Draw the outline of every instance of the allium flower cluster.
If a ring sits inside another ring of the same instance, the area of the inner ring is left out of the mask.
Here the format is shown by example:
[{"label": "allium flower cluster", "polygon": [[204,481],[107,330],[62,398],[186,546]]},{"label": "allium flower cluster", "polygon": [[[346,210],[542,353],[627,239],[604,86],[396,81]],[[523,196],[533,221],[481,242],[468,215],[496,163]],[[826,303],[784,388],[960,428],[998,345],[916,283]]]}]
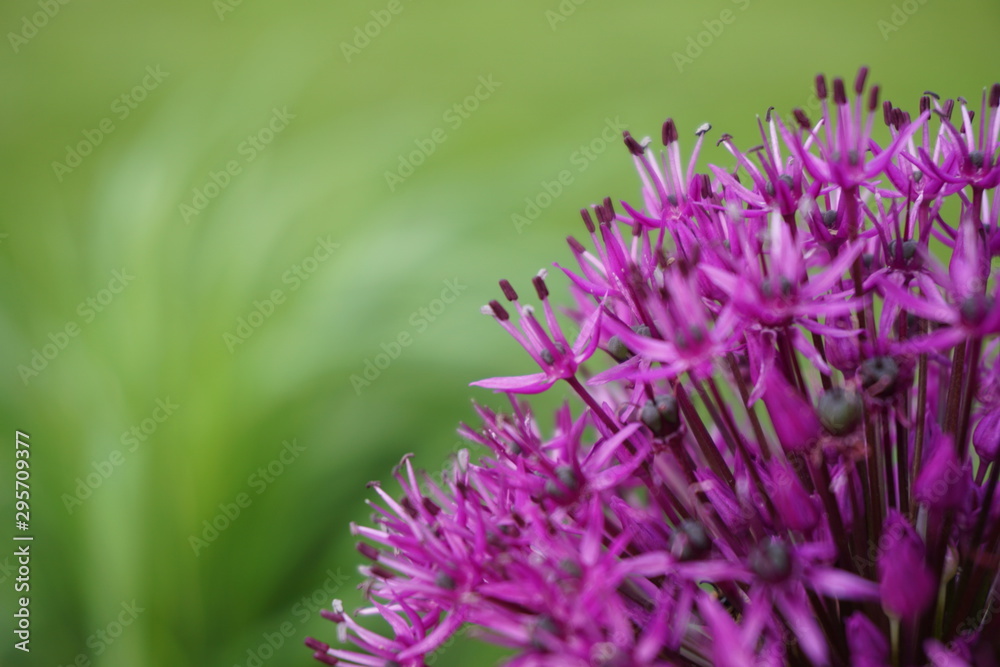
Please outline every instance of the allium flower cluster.
[{"label": "allium flower cluster", "polygon": [[[624,141],[642,181],[641,202],[603,202],[581,211],[589,242],[567,239],[578,266],[561,268],[574,300],[557,314],[544,270],[534,277],[529,300],[501,280],[503,298],[483,309],[525,349],[538,371],[472,383],[509,396],[503,412],[478,405],[479,426],[461,426],[461,435],[488,453],[475,464],[464,450],[440,482],[414,469],[408,456],[394,473],[402,492],[375,487],[373,527],[355,526],[369,606],[352,615],[338,605],[326,612],[347,645],[308,640],[318,660],[331,665],[416,667],[465,626],[482,639],[511,649],[505,665],[528,667],[751,665],[976,666],[1000,665],[1000,501],[997,497],[1000,439],[999,303],[995,268],[1000,246],[1000,83],[986,91],[978,107],[925,94],[915,115],[880,100],[863,68],[854,82],[815,80],[823,116],[813,119],[796,109],[787,122],[770,111],[760,123],[761,145],[745,148],[723,134],[716,148],[733,166],[695,171],[710,126],[701,126],[686,165],[674,121],[663,124],[661,154],[625,132]],[[544,434],[521,396],[559,385],[573,394]],[[384,618],[377,628],[359,617]]]}]

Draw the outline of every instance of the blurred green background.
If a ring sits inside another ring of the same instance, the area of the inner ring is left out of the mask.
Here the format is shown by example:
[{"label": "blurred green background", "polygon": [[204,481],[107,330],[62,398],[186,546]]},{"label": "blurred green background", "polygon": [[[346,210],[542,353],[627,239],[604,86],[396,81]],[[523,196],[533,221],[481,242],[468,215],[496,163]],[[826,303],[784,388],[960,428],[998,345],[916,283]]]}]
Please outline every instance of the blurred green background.
[{"label": "blurred green background", "polygon": [[[696,125],[713,122],[704,156],[729,166],[733,160],[713,142],[726,130],[745,148],[757,143],[755,114],[809,104],[817,71],[851,77],[865,63],[891,100],[912,109],[923,90],[978,99],[982,87],[1000,78],[994,54],[1000,21],[997,2],[724,0],[701,3],[587,0],[486,3],[370,0],[364,2],[114,1],[9,0],[2,5],[2,221],[0,225],[0,347],[7,376],[0,403],[7,438],[0,477],[0,537],[13,535],[13,432],[31,434],[33,652],[13,650],[14,542],[0,548],[0,663],[7,665],[310,665],[303,636],[335,637],[316,610],[335,596],[357,605],[358,562],[348,522],[366,520],[366,481],[386,478],[403,453],[416,452],[418,465],[436,471],[456,445],[455,425],[473,417],[468,398],[495,399],[466,383],[490,375],[531,372],[527,358],[479,308],[498,293],[496,279],[507,277],[526,292],[537,269],[571,257],[562,238],[582,231],[576,210],[605,196],[635,199],[638,181],[617,132],[657,137],[664,117],[675,116],[688,148]],[[438,656],[437,665],[491,665],[501,654],[459,641]]]}]

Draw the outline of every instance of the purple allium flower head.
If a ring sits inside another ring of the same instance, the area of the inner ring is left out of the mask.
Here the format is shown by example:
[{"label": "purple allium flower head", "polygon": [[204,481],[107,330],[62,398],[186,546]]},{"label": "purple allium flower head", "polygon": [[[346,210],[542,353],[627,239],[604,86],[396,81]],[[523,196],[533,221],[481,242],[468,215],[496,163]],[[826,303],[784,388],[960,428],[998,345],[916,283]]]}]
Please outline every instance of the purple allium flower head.
[{"label": "purple allium flower head", "polygon": [[[815,79],[822,114],[814,119],[795,109],[786,120],[770,109],[759,123],[760,144],[747,149],[723,133],[706,174],[696,170],[712,126],[697,127],[693,152],[685,162],[680,128],[669,118],[662,127],[663,152],[625,132],[624,141],[642,181],[638,203],[603,201],[581,210],[588,246],[569,236],[574,267],[557,265],[572,301],[562,310],[544,270],[533,278],[533,297],[524,301],[507,280],[499,283],[506,305],[493,300],[484,309],[527,353],[534,372],[473,382],[507,396],[504,409],[475,404],[477,423],[458,430],[480,456],[463,449],[437,479],[415,469],[408,455],[395,472],[398,492],[373,485],[373,525],[355,526],[368,605],[351,615],[338,602],[323,615],[337,625],[337,642],[306,641],[323,664],[373,667],[424,666],[462,630],[510,651],[504,663],[515,667],[816,665],[878,667],[1000,664],[1000,461],[1000,311],[995,260],[1000,250],[1000,84],[985,90],[979,108],[926,93],[913,114],[884,100],[863,68],[854,81]],[[521,396],[548,391],[566,396],[548,428],[542,428]]]}]

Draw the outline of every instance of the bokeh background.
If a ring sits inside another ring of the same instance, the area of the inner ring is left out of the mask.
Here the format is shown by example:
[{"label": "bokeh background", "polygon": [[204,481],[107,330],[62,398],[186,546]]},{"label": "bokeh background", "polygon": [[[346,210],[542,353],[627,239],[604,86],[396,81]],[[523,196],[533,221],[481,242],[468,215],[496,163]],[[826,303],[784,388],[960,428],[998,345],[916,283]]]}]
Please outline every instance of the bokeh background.
[{"label": "bokeh background", "polygon": [[[530,372],[528,359],[478,308],[499,293],[495,280],[506,277],[526,291],[535,271],[570,256],[562,238],[581,229],[576,209],[605,197],[636,198],[637,180],[617,132],[657,137],[664,117],[673,115],[689,148],[695,126],[713,123],[704,157],[729,166],[733,160],[713,142],[726,130],[745,148],[757,143],[755,114],[811,104],[816,72],[851,76],[866,63],[888,98],[912,109],[923,90],[974,98],[1000,75],[994,55],[1000,30],[1000,6],[995,1],[853,0],[834,5],[793,0],[468,2],[403,0],[250,2],[232,1],[8,0],[0,7],[2,94],[0,101],[0,353],[6,376],[0,400],[5,435],[0,484],[0,537],[13,535],[13,432],[28,431],[32,449],[32,653],[12,649],[13,541],[0,548],[0,661],[3,665],[210,666],[310,665],[304,636],[335,637],[316,610],[335,596],[357,605],[358,562],[348,522],[366,520],[367,481],[386,478],[403,453],[414,452],[419,466],[439,470],[457,445],[456,424],[473,418],[469,399],[496,400],[466,383],[485,376]],[[460,640],[435,656],[437,665],[492,665],[501,654]]]}]

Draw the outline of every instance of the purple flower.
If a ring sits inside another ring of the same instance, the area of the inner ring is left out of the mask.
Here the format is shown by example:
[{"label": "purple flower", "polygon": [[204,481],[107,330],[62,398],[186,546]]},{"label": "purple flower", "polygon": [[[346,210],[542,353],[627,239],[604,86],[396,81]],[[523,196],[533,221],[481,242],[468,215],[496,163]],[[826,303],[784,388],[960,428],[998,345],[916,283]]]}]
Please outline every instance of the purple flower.
[{"label": "purple flower", "polygon": [[601,309],[595,309],[583,325],[575,343],[571,346],[565,337],[551,307],[543,273],[535,277],[533,281],[544,309],[546,322],[551,333],[546,332],[534,315],[534,310],[529,306],[521,306],[517,301],[517,295],[505,280],[503,286],[508,298],[517,305],[523,333],[518,331],[509,321],[509,315],[498,302],[494,301],[484,311],[490,314],[522,345],[532,358],[543,370],[539,373],[529,375],[488,379],[471,383],[478,386],[515,393],[530,394],[542,392],[549,388],[559,380],[573,378],[580,364],[592,355],[598,344],[597,330],[601,316]]},{"label": "purple flower", "polygon": [[[924,95],[913,115],[887,101],[880,105],[888,141],[878,143],[879,88],[867,88],[867,68],[852,82],[815,80],[823,114],[814,122],[797,109],[786,122],[770,109],[759,126],[762,144],[743,151],[729,134],[718,140],[723,163],[695,172],[710,126],[697,127],[695,149],[685,165],[675,122],[663,123],[661,156],[627,132],[623,139],[642,181],[638,204],[605,200],[581,211],[590,246],[568,238],[577,267],[560,267],[573,299],[558,319],[544,271],[533,279],[540,315],[501,280],[507,307],[494,300],[483,310],[523,347],[539,372],[472,383],[506,395],[505,409],[475,404],[478,421],[458,431],[482,456],[461,450],[439,478],[415,470],[408,455],[395,471],[396,493],[374,484],[373,525],[355,526],[367,605],[351,616],[338,605],[323,614],[337,625],[339,642],[306,641],[321,663],[370,667],[427,665],[460,629],[510,651],[504,663],[515,667],[820,665],[865,667],[997,664],[996,601],[1000,587],[1000,363],[1000,303],[993,259],[1000,251],[1000,84],[985,92],[977,115],[967,104]],[[546,428],[517,395],[571,390]]]},{"label": "purple flower", "polygon": [[763,399],[771,416],[773,426],[779,443],[788,451],[803,451],[809,448],[818,438],[820,430],[820,423],[812,407],[788,382],[779,371],[771,369],[764,381],[764,392]]},{"label": "purple flower", "polygon": [[928,508],[955,510],[962,509],[971,498],[972,483],[970,465],[960,462],[952,439],[946,435],[940,434],[929,443],[931,451],[914,483],[914,497]]},{"label": "purple flower", "polygon": [[971,186],[974,190],[993,189],[1000,183],[1000,163],[997,159],[997,153],[1000,148],[1000,84],[994,84],[989,91],[984,90],[979,113],[980,123],[974,123],[975,111],[969,110],[966,100],[960,100],[960,115],[957,129],[951,121],[954,107],[950,100],[943,106],[936,104],[935,112],[941,117],[941,131],[933,154],[941,158],[935,160],[924,147],[919,152],[921,166],[944,182],[950,184],[953,191],[958,192],[965,186]]},{"label": "purple flower", "polygon": [[852,664],[858,667],[886,667],[890,664],[889,643],[882,631],[866,616],[860,612],[856,612],[846,620],[846,631]]},{"label": "purple flower", "polygon": [[808,533],[815,527],[820,517],[816,504],[812,497],[808,494],[792,468],[786,464],[772,461],[769,471],[772,485],[771,498],[783,525],[790,530]]},{"label": "purple flower", "polygon": [[983,413],[977,425],[973,437],[976,452],[984,462],[991,463],[995,461],[1000,450],[1000,410],[995,409]]},{"label": "purple flower", "polygon": [[927,564],[924,544],[908,521],[899,512],[891,511],[883,530],[884,547],[878,561],[879,587],[883,608],[893,617],[910,620],[927,610],[935,598],[937,583],[933,572]]}]

